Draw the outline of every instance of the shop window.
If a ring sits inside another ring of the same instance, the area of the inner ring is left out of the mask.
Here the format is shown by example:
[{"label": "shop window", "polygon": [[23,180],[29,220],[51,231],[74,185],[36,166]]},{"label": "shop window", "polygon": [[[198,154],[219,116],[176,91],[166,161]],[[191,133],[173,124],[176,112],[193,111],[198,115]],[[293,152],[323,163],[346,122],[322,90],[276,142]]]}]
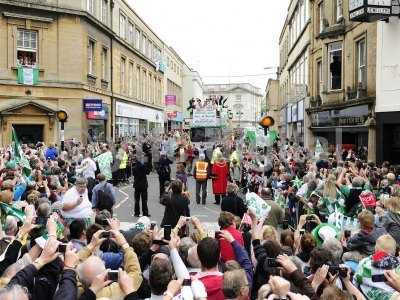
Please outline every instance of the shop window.
[{"label": "shop window", "polygon": [[18,29],[17,48],[17,64],[25,66],[33,66],[37,65],[38,43],[37,44],[38,36],[38,32],[30,30]]},{"label": "shop window", "polygon": [[357,82],[358,86],[357,87],[361,85],[362,88],[366,88],[367,82],[367,75],[366,54],[366,44],[365,39],[363,39],[357,42],[357,54],[356,52],[357,60],[357,68],[356,72],[357,76]]},{"label": "shop window", "polygon": [[332,43],[328,45],[329,61],[329,74],[330,90],[340,90],[342,87],[342,43],[340,42],[335,42],[337,43]]}]

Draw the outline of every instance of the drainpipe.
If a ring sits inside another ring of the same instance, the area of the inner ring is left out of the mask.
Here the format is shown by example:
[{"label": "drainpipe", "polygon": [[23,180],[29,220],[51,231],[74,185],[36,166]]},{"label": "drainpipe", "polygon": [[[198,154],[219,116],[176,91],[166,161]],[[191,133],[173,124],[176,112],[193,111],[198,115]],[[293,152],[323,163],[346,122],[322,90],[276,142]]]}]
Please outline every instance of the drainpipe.
[{"label": "drainpipe", "polygon": [[[114,140],[115,127],[114,112],[114,103],[115,105],[113,90],[113,36],[111,33],[110,38],[110,78],[111,98],[110,121],[111,123],[111,130],[110,135],[113,142]],[[110,0],[110,22],[111,30],[113,33],[113,16],[114,0]]]}]

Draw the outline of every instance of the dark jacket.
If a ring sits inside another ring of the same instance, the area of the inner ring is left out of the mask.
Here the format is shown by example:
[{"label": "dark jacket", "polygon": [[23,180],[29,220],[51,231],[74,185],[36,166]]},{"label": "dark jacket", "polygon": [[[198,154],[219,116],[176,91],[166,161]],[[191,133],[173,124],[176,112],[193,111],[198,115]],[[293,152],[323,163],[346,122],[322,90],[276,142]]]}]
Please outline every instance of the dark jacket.
[{"label": "dark jacket", "polygon": [[383,225],[387,232],[389,234],[395,239],[397,244],[399,245],[400,243],[400,214],[392,212],[388,212],[384,219]]},{"label": "dark jacket", "polygon": [[356,235],[351,236],[347,242],[347,251],[357,251],[364,255],[368,256],[373,254],[375,250],[375,247],[376,241],[381,235],[386,234],[386,230],[384,228],[380,227],[375,227],[373,231],[370,233],[366,233],[366,232],[362,230],[355,234]]},{"label": "dark jacket", "polygon": [[55,294],[53,300],[76,300],[77,298],[77,279],[75,270],[66,269],[62,271],[61,277],[58,289]]},{"label": "dark jacket", "polygon": [[[257,266],[254,275],[253,288],[252,290],[253,296],[256,296],[260,287],[268,282],[271,275],[279,275],[279,269],[275,268],[267,268],[265,263],[267,258],[267,253],[265,248],[261,244],[260,240],[254,240],[253,243],[254,252],[257,262]],[[289,274],[283,273],[283,277],[288,280],[291,284],[290,291],[311,297],[315,294],[313,289],[304,274],[301,271],[297,270]]]},{"label": "dark jacket", "polygon": [[34,265],[30,264],[20,271],[12,278],[8,284],[10,286],[17,284],[27,288],[31,296],[30,299],[33,300],[52,299],[58,284],[59,278],[62,271],[62,266],[63,264],[60,258],[58,258],[50,263],[46,265],[40,270],[38,271]]},{"label": "dark jacket", "polygon": [[159,161],[157,166],[157,170],[156,170],[159,176],[159,179],[165,181],[170,181],[171,179],[171,169],[170,164],[171,166],[172,162],[169,158],[163,157],[161,157]]},{"label": "dark jacket", "polygon": [[16,239],[11,242],[11,243],[8,247],[4,255],[4,259],[0,262],[0,277],[8,267],[17,261],[19,254],[20,250],[22,246],[21,242]]},{"label": "dark jacket", "polygon": [[165,206],[164,216],[162,221],[161,226],[166,225],[170,225],[173,229],[179,221],[180,216],[185,216],[190,217],[189,200],[187,197],[181,194],[165,194],[161,200],[161,204]]},{"label": "dark jacket", "polygon": [[238,196],[235,194],[229,194],[225,197],[223,197],[221,204],[221,210],[229,212],[241,218],[243,218],[244,213],[246,213],[247,209],[246,205],[244,203],[243,199]]},{"label": "dark jacket", "polygon": [[149,174],[148,169],[144,164],[139,161],[136,161],[134,165],[132,170],[132,174],[134,177],[134,181],[133,186],[135,189],[139,189],[144,190],[142,189],[147,189],[148,187],[147,175]]}]

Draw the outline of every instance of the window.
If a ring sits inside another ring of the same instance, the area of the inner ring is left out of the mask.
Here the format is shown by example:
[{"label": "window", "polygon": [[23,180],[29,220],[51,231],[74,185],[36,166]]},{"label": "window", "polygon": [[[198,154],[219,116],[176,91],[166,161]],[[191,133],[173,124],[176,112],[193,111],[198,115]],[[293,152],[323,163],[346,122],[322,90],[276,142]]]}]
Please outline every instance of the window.
[{"label": "window", "polygon": [[317,91],[317,95],[319,95],[320,97],[322,90],[323,92],[323,88],[322,71],[322,61],[318,61],[317,64],[317,85],[316,83]]},{"label": "window", "polygon": [[336,22],[338,22],[342,20],[343,16],[343,0],[335,0],[336,2],[335,12],[336,16]]},{"label": "window", "polygon": [[322,2],[318,5],[317,18],[317,27],[318,33],[322,33],[324,28],[324,23],[323,18],[324,20],[324,15],[323,2]]},{"label": "window", "polygon": [[37,38],[38,32],[36,31],[18,29],[17,46],[17,62],[19,65],[30,66],[35,66],[38,61],[37,53],[38,49],[38,42],[37,44],[38,36]]},{"label": "window", "polygon": [[133,62],[130,62],[129,65],[129,92],[128,90],[129,96],[133,96],[134,94],[134,66]]},{"label": "window", "polygon": [[357,87],[361,84],[361,88],[366,88],[367,82],[367,75],[366,54],[366,43],[365,39],[363,39],[357,42],[357,69],[356,73],[357,75]]},{"label": "window", "polygon": [[126,18],[122,13],[120,16],[120,36],[122,39],[126,39]]},{"label": "window", "polygon": [[101,59],[102,77],[102,79],[107,80],[107,75],[108,56],[108,52],[107,48],[103,48],[102,50]]},{"label": "window", "polygon": [[137,28],[136,27],[135,34],[135,39],[136,39],[135,43],[135,47],[138,49],[140,49],[141,33],[139,29]]},{"label": "window", "polygon": [[147,55],[150,59],[152,58],[153,44],[151,41],[152,40],[148,40]]},{"label": "window", "polygon": [[87,11],[92,14],[94,14],[95,10],[94,11],[95,7],[95,0],[87,0]]},{"label": "window", "polygon": [[108,0],[101,0],[102,7],[101,12],[101,19],[103,23],[108,24]]},{"label": "window", "polygon": [[126,77],[125,79],[126,72],[125,71],[126,63],[126,59],[122,57],[121,58],[120,75],[120,81],[121,79],[120,85],[120,89],[121,93],[125,93],[126,89],[125,88]]},{"label": "window", "polygon": [[141,99],[141,92],[142,90],[141,88],[142,84],[141,86],[140,76],[141,70],[140,66],[137,66],[136,71],[136,95],[137,99]]},{"label": "window", "polygon": [[129,22],[128,25],[128,41],[131,45],[132,44],[135,42],[134,39],[134,27],[133,23]]},{"label": "window", "polygon": [[147,82],[148,82],[147,78],[147,74],[145,70],[143,70],[142,74],[142,78],[143,82],[142,87],[143,91],[142,96],[143,96],[142,100],[146,102],[148,101],[147,93],[148,91],[148,87]]},{"label": "window", "polygon": [[153,83],[153,79],[151,74],[149,72],[148,76],[149,82],[149,101],[150,103],[154,103],[154,96]]},{"label": "window", "polygon": [[342,88],[342,43],[340,42],[335,42],[337,43],[332,43],[328,45],[329,63],[329,76],[330,90],[338,90]]},{"label": "window", "polygon": [[143,35],[142,40],[141,48],[141,52],[144,54],[146,54],[147,43],[147,39],[146,36]]},{"label": "window", "polygon": [[94,75],[95,73],[94,67],[95,51],[95,42],[91,40],[89,40],[88,45],[88,74]]}]

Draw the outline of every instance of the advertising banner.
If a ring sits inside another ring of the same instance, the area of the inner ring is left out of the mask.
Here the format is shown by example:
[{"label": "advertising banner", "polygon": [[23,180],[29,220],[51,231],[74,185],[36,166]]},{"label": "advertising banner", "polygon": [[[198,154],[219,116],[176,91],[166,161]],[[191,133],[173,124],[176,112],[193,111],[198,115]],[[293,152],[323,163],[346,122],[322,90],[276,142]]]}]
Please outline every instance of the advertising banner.
[{"label": "advertising banner", "polygon": [[219,127],[220,125],[218,121],[217,114],[215,109],[194,109],[193,114],[192,127]]},{"label": "advertising banner", "polygon": [[176,95],[166,95],[165,98],[165,105],[169,106],[170,105],[176,105]]}]

